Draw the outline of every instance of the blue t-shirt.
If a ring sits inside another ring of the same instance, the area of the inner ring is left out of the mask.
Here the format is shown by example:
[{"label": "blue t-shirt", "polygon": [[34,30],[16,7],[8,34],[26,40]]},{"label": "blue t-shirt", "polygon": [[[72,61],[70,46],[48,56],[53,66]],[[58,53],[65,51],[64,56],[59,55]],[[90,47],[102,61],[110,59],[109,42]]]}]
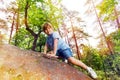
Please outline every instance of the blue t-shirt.
[{"label": "blue t-shirt", "polygon": [[54,39],[58,39],[58,42],[57,51],[60,50],[64,50],[68,48],[70,48],[68,44],[65,43],[65,42],[60,36],[58,32],[54,32],[47,37],[47,42],[46,40],[47,44],[47,47],[51,50],[53,50],[54,46]]}]

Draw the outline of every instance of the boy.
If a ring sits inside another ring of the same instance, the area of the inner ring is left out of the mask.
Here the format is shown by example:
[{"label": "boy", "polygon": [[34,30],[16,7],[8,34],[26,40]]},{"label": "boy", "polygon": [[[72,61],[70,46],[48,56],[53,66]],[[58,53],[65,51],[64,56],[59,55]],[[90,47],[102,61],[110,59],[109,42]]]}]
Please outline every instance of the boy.
[{"label": "boy", "polygon": [[[65,43],[61,38],[57,32],[54,32],[52,25],[49,23],[45,23],[43,26],[43,30],[46,35],[47,33],[47,40],[45,45],[44,52],[47,56],[47,57],[51,58],[49,57],[56,57],[54,58],[62,57],[63,59],[67,59],[68,61],[69,62],[75,65],[79,66],[88,71],[88,72],[91,76],[92,78],[96,79],[97,77],[97,75],[91,67],[89,67],[79,60],[78,60],[75,58],[74,58],[71,50],[68,44]],[[48,49],[51,51],[49,54],[46,54],[46,53]]]}]

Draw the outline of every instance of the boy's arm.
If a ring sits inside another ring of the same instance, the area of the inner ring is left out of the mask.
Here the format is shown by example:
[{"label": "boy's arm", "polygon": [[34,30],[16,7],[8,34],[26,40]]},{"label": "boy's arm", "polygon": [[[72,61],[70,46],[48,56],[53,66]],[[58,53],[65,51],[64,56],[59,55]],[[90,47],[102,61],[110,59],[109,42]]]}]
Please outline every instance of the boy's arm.
[{"label": "boy's arm", "polygon": [[44,54],[44,56],[48,58],[58,58],[58,56],[56,56],[57,47],[58,43],[58,39],[54,39],[54,47],[53,51],[49,52],[47,53],[49,54],[46,54],[47,48],[47,44],[45,44],[44,51],[45,56]]},{"label": "boy's arm", "polygon": [[58,44],[58,39],[56,39],[58,38],[54,39],[54,44],[53,55],[56,55]]},{"label": "boy's arm", "polygon": [[54,47],[53,51],[49,52],[49,54],[45,55],[49,58],[58,58],[58,56],[56,56],[57,48],[58,43],[58,39],[56,39],[58,38],[54,39],[54,46],[52,47]]},{"label": "boy's arm", "polygon": [[45,55],[47,51],[47,43],[45,43],[44,52]]}]

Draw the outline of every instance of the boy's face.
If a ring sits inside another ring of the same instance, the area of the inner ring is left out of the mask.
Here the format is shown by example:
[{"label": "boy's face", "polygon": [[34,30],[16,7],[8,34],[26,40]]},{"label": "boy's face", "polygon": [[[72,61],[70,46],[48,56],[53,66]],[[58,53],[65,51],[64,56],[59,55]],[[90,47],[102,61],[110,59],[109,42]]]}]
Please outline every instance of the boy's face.
[{"label": "boy's face", "polygon": [[51,28],[47,28],[44,32],[46,33],[44,34],[50,35],[51,33]]},{"label": "boy's face", "polygon": [[49,33],[48,29],[47,28],[44,32],[46,32],[44,33],[48,35]]}]

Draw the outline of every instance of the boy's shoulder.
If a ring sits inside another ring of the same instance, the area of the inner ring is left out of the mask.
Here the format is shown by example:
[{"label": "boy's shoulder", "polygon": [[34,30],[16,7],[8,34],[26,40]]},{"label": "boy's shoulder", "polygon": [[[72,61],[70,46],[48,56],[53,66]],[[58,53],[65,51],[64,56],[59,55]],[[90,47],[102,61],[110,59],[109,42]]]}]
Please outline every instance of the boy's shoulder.
[{"label": "boy's shoulder", "polygon": [[60,36],[58,32],[54,32],[52,36],[55,38],[60,38]]},{"label": "boy's shoulder", "polygon": [[60,34],[56,31],[57,32],[53,32],[53,37],[54,35],[58,35]]},{"label": "boy's shoulder", "polygon": [[57,34],[59,33],[56,31],[52,33]]}]

